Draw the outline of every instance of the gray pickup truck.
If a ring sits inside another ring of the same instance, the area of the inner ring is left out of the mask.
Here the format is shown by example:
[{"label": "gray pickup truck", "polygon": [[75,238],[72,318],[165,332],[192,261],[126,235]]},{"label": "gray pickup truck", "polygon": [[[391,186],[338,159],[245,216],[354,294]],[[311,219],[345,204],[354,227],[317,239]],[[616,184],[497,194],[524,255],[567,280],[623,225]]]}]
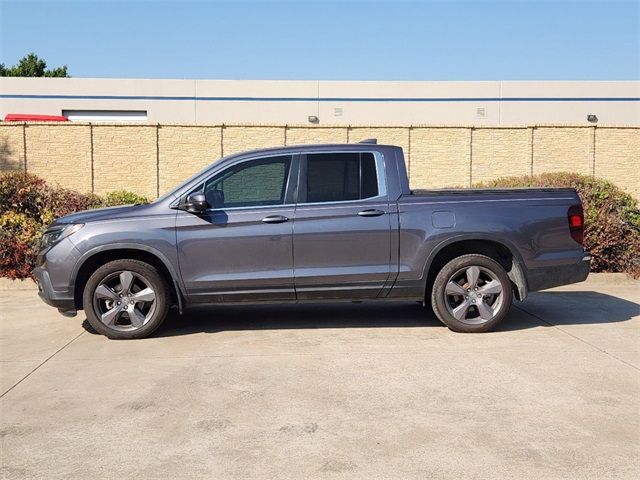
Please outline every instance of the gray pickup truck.
[{"label": "gray pickup truck", "polygon": [[110,338],[140,338],[150,335],[163,321],[171,305],[182,311],[188,305],[274,302],[415,301],[431,305],[437,317],[453,331],[478,332],[490,330],[508,314],[513,298],[523,301],[530,292],[587,279],[591,257],[582,249],[583,213],[580,199],[573,189],[506,189],[410,190],[402,149],[368,140],[358,144],[292,146],[241,153],[221,159],[151,204],[110,208],[80,212],[56,220],[43,236],[35,270],[41,298],[70,317],[83,308],[92,327]]}]

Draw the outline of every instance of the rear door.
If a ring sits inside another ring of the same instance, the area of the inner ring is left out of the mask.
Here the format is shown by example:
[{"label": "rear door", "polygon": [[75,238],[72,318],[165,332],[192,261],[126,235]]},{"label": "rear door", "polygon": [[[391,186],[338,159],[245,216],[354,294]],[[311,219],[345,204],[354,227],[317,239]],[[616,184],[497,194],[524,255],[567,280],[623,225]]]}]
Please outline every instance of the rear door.
[{"label": "rear door", "polygon": [[295,287],[298,300],[354,298],[374,298],[378,296],[391,273],[391,228],[383,158],[378,152],[347,152],[301,154],[298,200],[296,205],[293,242]]}]

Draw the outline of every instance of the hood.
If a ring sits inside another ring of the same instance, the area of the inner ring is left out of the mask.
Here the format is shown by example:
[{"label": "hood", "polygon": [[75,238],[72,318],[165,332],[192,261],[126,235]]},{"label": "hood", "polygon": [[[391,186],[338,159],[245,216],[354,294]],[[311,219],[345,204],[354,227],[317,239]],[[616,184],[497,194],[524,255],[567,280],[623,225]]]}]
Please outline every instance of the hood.
[{"label": "hood", "polygon": [[67,215],[59,218],[52,223],[50,227],[63,224],[86,223],[114,219],[119,219],[138,216],[148,214],[151,208],[151,204],[145,205],[129,205],[86,210]]}]

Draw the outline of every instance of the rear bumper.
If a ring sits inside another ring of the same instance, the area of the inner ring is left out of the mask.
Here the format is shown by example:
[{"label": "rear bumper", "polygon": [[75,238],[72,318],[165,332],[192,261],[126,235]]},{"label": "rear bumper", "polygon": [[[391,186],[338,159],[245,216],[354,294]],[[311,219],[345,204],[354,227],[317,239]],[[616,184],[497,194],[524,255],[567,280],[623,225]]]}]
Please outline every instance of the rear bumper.
[{"label": "rear bumper", "polygon": [[559,286],[581,282],[587,279],[590,269],[591,256],[588,252],[584,252],[582,258],[574,263],[531,269],[527,271],[527,283],[529,292],[537,291]]},{"label": "rear bumper", "polygon": [[58,291],[54,290],[48,273],[43,267],[35,267],[34,272],[38,288],[38,294],[45,303],[56,308],[67,315],[72,315],[76,313],[76,311],[73,291]]}]

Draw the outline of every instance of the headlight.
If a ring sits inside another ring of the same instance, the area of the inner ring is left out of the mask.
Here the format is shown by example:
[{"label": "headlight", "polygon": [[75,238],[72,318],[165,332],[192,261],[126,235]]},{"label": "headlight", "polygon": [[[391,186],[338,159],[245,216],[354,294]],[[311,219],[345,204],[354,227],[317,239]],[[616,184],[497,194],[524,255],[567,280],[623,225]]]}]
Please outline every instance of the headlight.
[{"label": "headlight", "polygon": [[54,227],[46,232],[45,232],[40,241],[40,250],[44,250],[49,248],[61,240],[71,235],[79,230],[85,224],[70,224],[68,225],[62,225]]}]

